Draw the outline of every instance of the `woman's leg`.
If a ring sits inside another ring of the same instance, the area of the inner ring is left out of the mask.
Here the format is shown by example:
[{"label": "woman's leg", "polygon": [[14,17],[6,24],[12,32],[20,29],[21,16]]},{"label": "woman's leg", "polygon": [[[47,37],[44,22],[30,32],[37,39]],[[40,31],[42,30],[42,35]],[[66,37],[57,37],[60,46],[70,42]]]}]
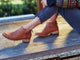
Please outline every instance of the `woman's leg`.
[{"label": "woman's leg", "polygon": [[76,8],[70,9],[66,9],[60,8],[59,11],[60,13],[65,19],[74,29],[75,30],[80,33],[80,9]]},{"label": "woman's leg", "polygon": [[[58,27],[56,19],[58,14],[59,13],[55,13],[49,20],[49,21],[46,25],[44,29],[43,28],[42,32],[37,33],[34,35],[45,36],[46,36],[52,32],[54,33],[52,34],[58,34]],[[41,0],[36,1],[39,3],[37,5],[38,9],[38,13],[45,7],[43,3],[42,1],[41,3]],[[51,26],[53,27],[49,29],[50,26]],[[44,31],[47,29],[49,31]],[[56,20],[55,21],[55,22],[52,21]],[[51,23],[52,23],[52,24],[51,25]]]},{"label": "woman's leg", "polygon": [[58,14],[58,12],[54,14],[49,20],[49,22],[55,22],[57,18]]},{"label": "woman's leg", "polygon": [[[20,28],[15,31],[10,33],[9,31],[9,33],[7,32],[3,33],[3,36],[9,39],[13,40],[17,40],[30,38],[31,34],[31,30],[37,26],[38,25],[42,23],[48,19],[59,10],[58,9],[55,5],[54,7],[47,7],[42,10],[33,21],[26,25]],[[29,34],[29,32],[30,32],[30,33]]]},{"label": "woman's leg", "polygon": [[58,15],[58,12],[56,13],[50,18],[48,23],[47,23],[45,27],[42,31],[43,32],[36,33],[36,35],[42,36],[46,36],[50,34],[50,33],[54,35],[54,34],[58,34],[59,33],[58,28],[58,27],[56,19]]},{"label": "woman's leg", "polygon": [[[31,30],[38,25],[46,21],[46,20],[49,19],[52,15],[54,15],[55,19],[50,20],[50,22],[52,22],[53,23],[57,17],[58,14],[57,12],[58,11],[58,7],[54,6],[53,7],[45,7],[37,16],[39,16],[35,18],[32,22],[30,22],[30,23],[24,26],[25,29],[28,29],[30,31]],[[55,15],[54,14],[55,14]],[[39,17],[39,18],[38,18]]]},{"label": "woman's leg", "polygon": [[24,26],[23,26],[27,31],[27,32],[31,30],[38,25],[41,24],[40,20],[37,16],[34,20],[33,18],[33,21],[28,24]]}]

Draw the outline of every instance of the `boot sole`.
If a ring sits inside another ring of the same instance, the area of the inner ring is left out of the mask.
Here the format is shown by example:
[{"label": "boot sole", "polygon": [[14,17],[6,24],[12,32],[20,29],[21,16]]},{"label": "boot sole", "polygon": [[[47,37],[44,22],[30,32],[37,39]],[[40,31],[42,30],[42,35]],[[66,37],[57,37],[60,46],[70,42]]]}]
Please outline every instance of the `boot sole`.
[{"label": "boot sole", "polygon": [[37,35],[42,37],[49,36],[49,34],[52,35],[59,35],[59,31],[54,31],[56,32],[52,32],[47,35]]}]

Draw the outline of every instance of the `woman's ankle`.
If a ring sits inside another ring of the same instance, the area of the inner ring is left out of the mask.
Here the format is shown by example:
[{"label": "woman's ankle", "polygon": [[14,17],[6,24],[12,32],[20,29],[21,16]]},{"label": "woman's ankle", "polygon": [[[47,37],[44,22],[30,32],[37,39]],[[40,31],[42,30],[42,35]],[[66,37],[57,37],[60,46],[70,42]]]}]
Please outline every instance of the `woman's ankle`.
[{"label": "woman's ankle", "polygon": [[37,16],[33,21],[28,24],[24,26],[23,27],[23,28],[30,31],[31,30],[37,26],[37,25],[41,24],[40,20]]}]

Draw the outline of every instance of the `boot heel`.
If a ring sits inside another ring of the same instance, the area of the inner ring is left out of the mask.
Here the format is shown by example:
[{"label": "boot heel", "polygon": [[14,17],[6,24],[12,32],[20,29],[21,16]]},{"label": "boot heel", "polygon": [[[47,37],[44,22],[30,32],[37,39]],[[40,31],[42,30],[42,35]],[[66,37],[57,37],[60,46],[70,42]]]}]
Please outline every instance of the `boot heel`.
[{"label": "boot heel", "polygon": [[28,34],[27,32],[25,39],[22,39],[23,43],[29,43],[32,35],[31,32],[31,30]]},{"label": "boot heel", "polygon": [[59,31],[54,31],[56,32],[51,32],[51,35],[59,35]]}]

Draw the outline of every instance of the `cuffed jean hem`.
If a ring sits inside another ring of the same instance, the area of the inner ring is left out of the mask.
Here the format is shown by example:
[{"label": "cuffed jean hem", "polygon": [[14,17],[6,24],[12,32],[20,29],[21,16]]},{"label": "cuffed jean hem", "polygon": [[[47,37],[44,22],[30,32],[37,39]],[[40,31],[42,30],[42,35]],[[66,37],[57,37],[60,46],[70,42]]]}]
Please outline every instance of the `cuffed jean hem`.
[{"label": "cuffed jean hem", "polygon": [[38,18],[39,16],[39,18],[42,24],[44,22],[57,12],[58,12],[58,7],[54,6],[50,7],[46,7],[40,12],[36,15]]}]

